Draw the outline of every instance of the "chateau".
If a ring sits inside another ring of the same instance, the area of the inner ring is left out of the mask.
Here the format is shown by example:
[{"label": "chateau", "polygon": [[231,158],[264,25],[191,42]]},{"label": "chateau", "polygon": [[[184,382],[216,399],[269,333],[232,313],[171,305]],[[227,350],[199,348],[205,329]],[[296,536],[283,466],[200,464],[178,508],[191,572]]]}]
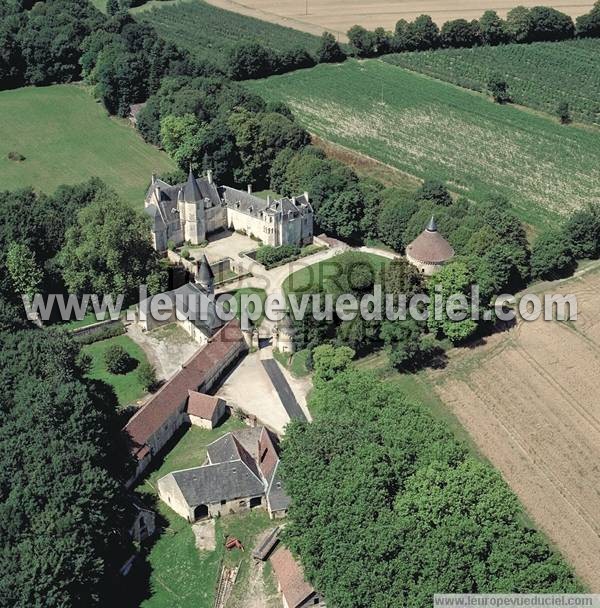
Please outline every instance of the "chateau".
[{"label": "chateau", "polygon": [[176,247],[188,242],[192,245],[201,244],[209,234],[225,228],[243,233],[271,246],[311,244],[313,236],[313,210],[307,193],[297,197],[265,200],[252,194],[250,185],[247,192],[224,186],[217,186],[209,170],[205,178],[196,178],[190,168],[187,182],[172,186],[154,176],[145,200],[145,210],[152,219],[153,244],[156,250],[165,251],[170,240]]}]

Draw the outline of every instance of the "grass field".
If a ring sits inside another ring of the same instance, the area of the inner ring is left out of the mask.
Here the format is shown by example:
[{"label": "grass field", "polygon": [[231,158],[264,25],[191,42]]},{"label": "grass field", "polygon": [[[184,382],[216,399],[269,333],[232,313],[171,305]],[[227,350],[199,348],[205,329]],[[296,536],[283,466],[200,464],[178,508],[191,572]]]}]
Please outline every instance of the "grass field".
[{"label": "grass field", "polygon": [[[429,14],[440,26],[447,20],[458,18],[477,19],[488,9],[496,10],[501,16],[505,16],[508,10],[518,5],[535,6],[537,0],[515,0],[500,4],[492,0],[461,0],[455,3],[448,0],[375,0],[309,0],[305,2],[293,0],[215,0],[209,0],[213,4],[277,23],[283,23],[302,30],[317,33],[325,30],[338,33],[345,39],[345,34],[350,27],[356,24],[372,29],[381,26],[392,31],[398,19],[412,20],[420,14]],[[593,5],[593,0],[564,0],[559,3],[555,2],[543,3],[548,6],[553,6],[572,16],[576,16],[588,11]]]},{"label": "grass field", "polygon": [[575,119],[600,125],[600,39],[583,39],[560,42],[503,45],[494,47],[485,46],[468,49],[452,49],[414,53],[402,53],[385,57],[385,61],[478,91],[485,91],[490,78],[499,72],[506,79],[513,102],[554,114],[560,102],[565,101],[569,103]]},{"label": "grass field", "polygon": [[[339,275],[340,269],[339,263],[333,257],[308,266],[305,266],[289,275],[282,284],[282,289],[285,294],[294,293],[312,293],[325,283],[334,279]],[[375,254],[367,253],[360,253],[364,260],[376,271],[390,263],[390,260]]]},{"label": "grass field", "polygon": [[[137,368],[139,364],[147,361],[146,355],[141,348],[126,335],[122,335],[105,340],[99,341],[83,347],[83,351],[91,357],[92,363],[88,376],[93,379],[100,380],[110,385],[114,390],[120,406],[126,406],[139,400],[146,392],[139,382],[137,375]],[[138,362],[136,368],[125,374],[113,374],[107,371],[104,361],[104,353],[112,345],[122,346],[129,355]]]},{"label": "grass field", "polygon": [[480,201],[495,193],[503,194],[514,204],[522,219],[535,226],[540,226],[575,208],[600,197],[600,156],[599,133],[593,130],[561,125],[547,117],[514,107],[495,104],[482,95],[398,68],[379,60],[349,61],[340,65],[322,65],[315,68],[247,83],[248,87],[268,99],[286,101],[303,125],[319,136],[363,153],[415,176],[436,178],[447,182],[454,191]]},{"label": "grass field", "polygon": [[145,10],[138,10],[135,17],[141,21],[146,21],[158,30],[162,37],[175,44],[190,51],[197,58],[213,61],[221,65],[229,50],[240,42],[256,40],[278,52],[299,47],[303,47],[315,52],[319,44],[319,39],[309,34],[217,8],[199,0],[187,0],[175,4],[169,3],[164,6],[157,4]]},{"label": "grass field", "polygon": [[[141,208],[152,171],[171,171],[175,165],[164,153],[145,143],[137,133],[123,121],[109,118],[104,109],[82,88],[71,84],[36,88],[26,88],[0,92],[0,174],[2,178],[0,188],[9,189],[31,186],[40,191],[51,193],[60,185],[77,183],[97,175],[119,193],[125,202]],[[10,161],[6,155],[11,151],[16,151],[27,158],[21,162]]]}]

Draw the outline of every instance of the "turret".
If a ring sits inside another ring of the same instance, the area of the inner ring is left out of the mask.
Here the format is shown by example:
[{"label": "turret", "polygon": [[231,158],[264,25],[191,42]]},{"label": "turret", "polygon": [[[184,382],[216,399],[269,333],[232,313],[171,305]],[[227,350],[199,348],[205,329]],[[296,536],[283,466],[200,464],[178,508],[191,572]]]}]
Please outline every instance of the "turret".
[{"label": "turret", "polygon": [[206,234],[205,221],[204,199],[190,165],[190,168],[187,181],[183,188],[183,200],[185,204],[185,212],[181,217],[184,228],[184,240],[189,242],[193,245],[197,245],[203,242]]},{"label": "turret", "polygon": [[210,265],[205,255],[203,255],[199,267],[198,274],[196,280],[199,285],[204,289],[206,293],[210,294],[214,294],[214,274]]}]

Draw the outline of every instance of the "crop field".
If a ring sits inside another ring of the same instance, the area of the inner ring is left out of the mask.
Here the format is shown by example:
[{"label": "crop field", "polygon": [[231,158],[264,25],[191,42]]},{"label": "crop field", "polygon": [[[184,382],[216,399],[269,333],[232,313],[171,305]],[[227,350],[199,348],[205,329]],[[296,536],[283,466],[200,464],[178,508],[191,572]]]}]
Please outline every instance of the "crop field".
[{"label": "crop field", "polygon": [[553,289],[552,293],[574,293],[578,299],[578,320],[562,323],[551,321],[521,322],[508,332],[492,336],[484,347],[460,354],[455,351],[446,370],[431,373],[437,394],[457,417],[485,456],[498,468],[524,505],[538,528],[542,529],[573,566],[580,577],[595,593],[600,591],[600,408],[597,382],[600,375],[600,308],[596,295],[600,289],[600,270],[596,264],[594,269]]},{"label": "crop field", "polygon": [[[0,92],[0,173],[2,190],[31,186],[40,191],[51,193],[61,184],[74,184],[98,176],[119,193],[124,201],[134,206],[142,207],[145,193],[153,170],[159,172],[172,170],[175,166],[166,154],[148,144],[124,121],[109,118],[105,110],[82,88],[70,84],[36,88],[26,88]],[[12,150],[26,157],[24,161],[9,160],[7,156]]]},{"label": "crop field", "polygon": [[600,124],[600,39],[583,39],[554,43],[512,44],[495,47],[486,46],[470,49],[452,49],[414,53],[405,53],[386,56],[384,60],[394,64],[477,91],[485,91],[490,77],[500,73],[507,81],[513,102],[555,114],[558,103],[567,101],[576,120]]},{"label": "crop field", "polygon": [[450,188],[476,201],[484,200],[494,193],[503,194],[512,202],[523,220],[534,226],[542,226],[571,210],[600,197],[600,158],[599,133],[593,130],[561,125],[555,120],[508,105],[501,106],[480,94],[398,68],[379,60],[348,61],[340,65],[322,65],[315,68],[247,83],[248,87],[270,100],[279,100],[288,103],[302,124],[316,135],[360,152],[415,176],[441,179],[449,184]]},{"label": "crop field", "polygon": [[141,21],[146,21],[154,27],[164,39],[190,51],[197,58],[220,64],[226,55],[227,51],[240,42],[256,40],[276,51],[283,51],[294,48],[302,47],[314,52],[319,44],[318,38],[309,34],[217,8],[199,0],[186,0],[175,4],[169,3],[164,6],[154,5],[148,10],[138,10],[135,17]]},{"label": "crop field", "polygon": [[[412,20],[420,14],[429,14],[440,26],[447,20],[458,18],[478,19],[486,9],[494,9],[503,17],[512,8],[518,5],[532,7],[540,4],[535,0],[515,1],[501,4],[488,0],[462,0],[458,3],[447,0],[412,0],[399,2],[395,0],[263,0],[209,0],[211,4],[276,23],[283,24],[313,33],[325,31],[340,33],[341,38],[345,39],[345,34],[350,27],[356,24],[372,29],[380,26],[393,30],[396,22],[400,19]],[[592,0],[562,0],[564,1],[543,3],[558,9],[574,17],[589,11],[593,4]]]}]

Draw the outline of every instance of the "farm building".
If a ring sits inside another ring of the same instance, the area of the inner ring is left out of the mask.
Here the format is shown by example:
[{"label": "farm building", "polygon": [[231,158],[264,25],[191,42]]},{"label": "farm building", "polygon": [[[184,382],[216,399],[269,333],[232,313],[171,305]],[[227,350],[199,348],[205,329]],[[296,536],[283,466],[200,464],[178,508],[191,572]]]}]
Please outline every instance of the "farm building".
[{"label": "farm building", "polygon": [[[248,350],[237,320],[231,320],[212,337],[211,341],[186,362],[180,371],[167,382],[163,386],[148,402],[133,415],[123,430],[130,444],[131,452],[137,463],[136,471],[126,484],[130,487],[146,468],[153,457],[158,453],[181,426],[191,422],[188,407],[191,392],[208,391],[215,386],[232,364]],[[201,411],[193,407],[195,418],[202,418],[197,415]]]},{"label": "farm building", "polygon": [[216,426],[226,413],[226,406],[225,401],[216,396],[212,396],[190,390],[188,393],[187,413],[191,424],[205,428],[211,429]]},{"label": "farm building", "polygon": [[406,256],[408,261],[416,267],[425,275],[430,276],[440,270],[442,266],[454,257],[454,250],[450,244],[439,232],[434,217],[432,217],[424,231],[406,247]]},{"label": "farm building", "polygon": [[205,178],[197,179],[190,168],[187,182],[172,186],[154,176],[145,200],[145,210],[152,220],[153,247],[158,251],[165,251],[170,240],[177,246],[186,242],[197,245],[205,241],[208,234],[226,228],[244,233],[271,246],[311,244],[313,237],[313,210],[307,193],[297,197],[265,200],[252,194],[250,185],[247,192],[224,186],[218,186],[214,181],[210,170]]},{"label": "farm building", "polygon": [[273,518],[285,515],[290,501],[284,491],[278,474],[279,458],[271,433],[265,427],[255,427],[228,433],[207,446],[207,461],[203,466],[172,472],[158,480],[159,497],[181,516],[191,521],[228,514],[244,512],[256,507],[265,507]]},{"label": "farm building", "polygon": [[314,589],[310,583],[305,580],[303,570],[301,566],[294,558],[289,550],[284,547],[279,547],[272,555],[270,559],[277,582],[278,589],[282,596],[282,600],[284,608],[306,608],[309,606],[325,606],[324,598]]}]

